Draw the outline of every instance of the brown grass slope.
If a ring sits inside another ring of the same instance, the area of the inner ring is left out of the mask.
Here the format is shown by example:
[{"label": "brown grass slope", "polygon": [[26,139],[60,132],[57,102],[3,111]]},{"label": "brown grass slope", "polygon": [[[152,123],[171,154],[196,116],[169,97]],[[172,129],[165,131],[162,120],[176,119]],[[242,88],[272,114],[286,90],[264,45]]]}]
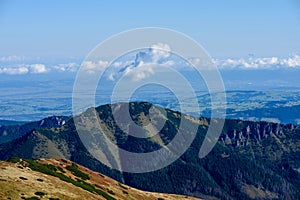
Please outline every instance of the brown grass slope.
[{"label": "brown grass slope", "polygon": [[[77,199],[112,199],[145,200],[190,199],[197,199],[190,197],[170,194],[156,193],[139,190],[129,186],[120,183],[110,178],[67,160],[61,159],[41,159],[34,161],[20,160],[16,162],[10,162],[0,161],[0,199],[48,199],[52,200]],[[32,162],[43,165],[55,170],[55,174],[61,174],[61,176],[70,178],[74,182],[69,182],[60,177],[41,172],[40,169],[36,171],[28,162]],[[94,188],[96,190],[91,192],[90,188]],[[89,187],[81,187],[84,182],[84,186],[91,186]],[[94,191],[102,191],[100,194]]]}]

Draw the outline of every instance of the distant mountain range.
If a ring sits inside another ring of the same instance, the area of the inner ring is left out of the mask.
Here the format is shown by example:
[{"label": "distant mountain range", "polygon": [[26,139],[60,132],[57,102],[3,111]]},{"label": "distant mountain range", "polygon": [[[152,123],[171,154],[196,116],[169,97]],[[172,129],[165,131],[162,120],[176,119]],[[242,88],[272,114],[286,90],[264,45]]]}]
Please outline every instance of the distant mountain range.
[{"label": "distant mountain range", "polygon": [[0,144],[6,142],[7,142],[20,137],[33,130],[37,128],[44,128],[59,127],[65,124],[68,119],[69,121],[70,117],[62,116],[53,116],[40,120],[41,121],[27,122],[17,122],[5,120],[0,121]]},{"label": "distant mountain range", "polygon": [[[0,159],[5,160],[15,157],[31,159],[42,158],[60,158],[67,159],[104,174],[123,183],[143,190],[159,192],[180,194],[203,198],[210,196],[222,199],[300,199],[300,127],[290,124],[284,125],[268,122],[256,122],[226,119],[223,130],[218,142],[210,153],[205,158],[199,159],[198,153],[207,131],[208,125],[212,119],[204,118],[197,119],[193,117],[185,115],[191,124],[199,125],[196,137],[189,148],[180,158],[170,165],[157,171],[139,174],[121,172],[113,170],[94,158],[87,150],[79,138],[74,122],[74,118],[60,120],[60,125],[55,118],[51,118],[48,126],[43,127],[40,121],[33,126],[24,125],[6,126],[0,127],[6,130],[7,134],[0,137],[5,141],[2,137],[17,138],[12,141],[0,144]],[[135,138],[122,131],[113,119],[111,108],[129,106],[131,117],[136,124],[142,124],[149,119],[149,110],[153,105],[146,102],[134,102],[110,105],[105,105],[95,108],[103,124],[110,133],[108,137],[122,148],[132,152],[150,152],[161,148],[162,144],[168,144],[175,136],[179,127],[181,113],[166,109],[167,121],[157,135],[149,138]],[[83,119],[91,113],[89,109],[80,115]],[[81,121],[89,128],[92,124],[87,121]],[[23,126],[29,127],[26,131],[20,132]],[[188,127],[184,127],[183,132],[189,132]],[[16,132],[12,130],[17,130],[18,134],[11,136]]]}]

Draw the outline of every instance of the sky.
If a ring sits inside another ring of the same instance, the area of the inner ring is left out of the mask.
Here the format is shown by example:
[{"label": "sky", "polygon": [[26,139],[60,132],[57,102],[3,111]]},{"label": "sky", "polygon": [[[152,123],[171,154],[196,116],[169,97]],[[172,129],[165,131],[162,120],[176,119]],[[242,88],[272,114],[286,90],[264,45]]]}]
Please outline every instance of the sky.
[{"label": "sky", "polygon": [[[50,105],[57,106],[58,110],[63,107],[70,110],[72,89],[80,68],[92,74],[107,67],[108,62],[104,60],[94,62],[84,59],[99,43],[114,35],[127,30],[146,27],[160,27],[178,31],[191,37],[205,49],[219,68],[227,90],[259,90],[273,88],[293,88],[299,89],[300,57],[300,0],[294,0],[218,0],[189,0],[185,1],[167,0],[153,0],[149,1],[137,0],[124,1],[110,0],[88,0],[84,1],[64,0],[0,0],[0,95],[0,101],[3,105],[0,118],[6,118],[16,113],[22,113],[24,105],[28,111],[30,118],[34,108],[41,109],[46,108]],[[161,69],[156,68],[157,64],[176,68],[179,63],[171,61],[172,55],[168,53],[149,49],[141,52],[134,52],[131,60],[121,60],[110,66],[113,73],[107,74],[108,81],[117,81],[118,77],[129,76],[134,81],[161,74]],[[171,44],[160,44],[166,50],[171,49]],[[202,62],[197,58],[189,58],[191,63]],[[50,112],[36,112],[49,115]],[[138,62],[133,59],[140,55]],[[4,111],[10,112],[6,117]]]},{"label": "sky", "polygon": [[172,29],[183,33],[193,38],[205,48],[212,57],[221,59],[234,58],[243,58],[251,56],[264,57],[287,57],[300,54],[300,1],[292,0],[265,0],[241,1],[237,0],[219,1],[213,0],[201,1],[197,0],[183,1],[166,0],[138,1],[118,1],[114,0],[110,1],[66,1],[50,0],[46,1],[30,0],[25,1],[19,0],[0,0],[0,58],[7,58],[11,56],[38,58],[42,57],[50,60],[70,58],[84,58],[96,45],[110,36],[129,29],[145,27],[160,27]]}]

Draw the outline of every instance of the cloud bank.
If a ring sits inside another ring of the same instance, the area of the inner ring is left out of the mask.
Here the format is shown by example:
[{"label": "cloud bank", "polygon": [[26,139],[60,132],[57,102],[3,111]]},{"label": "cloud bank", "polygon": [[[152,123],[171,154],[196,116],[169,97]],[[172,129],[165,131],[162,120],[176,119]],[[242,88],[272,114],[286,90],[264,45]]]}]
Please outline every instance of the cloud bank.
[{"label": "cloud bank", "polygon": [[288,58],[271,57],[259,58],[250,58],[246,59],[242,58],[238,59],[227,59],[221,60],[215,59],[214,61],[216,65],[220,68],[225,69],[267,69],[296,68],[300,68],[300,56],[298,55],[294,55]]},{"label": "cloud bank", "polygon": [[11,67],[3,67],[5,68],[0,68],[0,74],[16,75],[25,74],[27,74],[29,72],[28,68],[24,67],[13,68]]},{"label": "cloud bank", "polygon": [[54,65],[52,68],[53,71],[66,72],[75,72],[79,69],[80,65],[74,62],[69,62],[71,63],[65,63]]},{"label": "cloud bank", "polygon": [[76,63],[65,63],[61,64],[45,66],[47,65],[39,63],[33,64],[21,64],[11,65],[7,67],[2,67],[0,62],[0,74],[14,75],[31,74],[44,74],[50,72],[76,72],[79,68],[80,65]]},{"label": "cloud bank", "polygon": [[[128,60],[116,61],[108,68],[111,69],[107,78],[113,80],[122,75],[128,76],[133,80],[137,80],[148,77],[156,73],[157,66],[168,66],[177,67],[181,70],[187,67],[186,63],[176,60],[171,56],[172,52],[170,45],[159,43],[157,44],[153,44],[150,48],[137,52],[135,56]],[[10,56],[6,56],[0,57],[0,74],[14,75],[31,74],[42,74],[52,72],[56,72],[65,73],[70,72],[72,73],[77,72],[80,67],[88,73],[94,73],[106,69],[109,65],[108,61],[103,60],[95,61],[84,61],[83,63],[71,62],[53,64],[33,63],[32,59],[30,64],[24,62],[29,59],[22,56],[17,56],[14,55]],[[212,59],[219,69],[230,70],[238,69],[238,70],[281,69],[300,69],[300,55],[294,55],[289,57],[267,57],[257,58],[253,57],[236,59],[232,58],[224,59]],[[188,61],[193,64],[201,63],[201,58],[189,58]]]},{"label": "cloud bank", "polygon": [[49,71],[44,64],[36,64],[24,65],[25,64],[14,67],[1,67],[0,70],[0,74],[16,75],[27,74],[29,73],[34,74],[41,74],[45,73]]}]

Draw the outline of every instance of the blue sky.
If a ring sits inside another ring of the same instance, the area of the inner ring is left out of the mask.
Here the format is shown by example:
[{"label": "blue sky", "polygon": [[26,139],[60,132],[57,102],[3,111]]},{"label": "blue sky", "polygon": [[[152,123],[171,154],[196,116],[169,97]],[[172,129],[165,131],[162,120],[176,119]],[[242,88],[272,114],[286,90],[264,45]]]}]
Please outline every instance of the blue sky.
[{"label": "blue sky", "polygon": [[150,26],[170,28],[184,33],[190,36],[200,43],[214,58],[232,58],[247,57],[250,53],[260,57],[273,56],[285,57],[296,54],[300,55],[300,2],[295,0],[266,0],[240,1],[236,0],[220,1],[177,1],[171,0],[161,1],[157,0],[147,1],[62,1],[55,0],[47,1],[29,0],[25,1],[17,0],[0,0],[0,56],[7,56],[11,55],[37,57],[43,57],[52,59],[76,57],[83,58],[95,45],[112,35],[125,30],[140,27]]},{"label": "blue sky", "polygon": [[[0,94],[0,100],[3,104],[0,118],[9,118],[17,119],[14,113],[21,113],[20,119],[31,120],[36,113],[36,119],[53,114],[66,114],[60,108],[69,113],[71,109],[71,100],[73,85],[78,69],[85,69],[92,74],[107,66],[107,61],[92,62],[84,59],[95,46],[109,37],[123,31],[130,29],[145,27],[159,27],[172,29],[183,33],[193,38],[207,50],[220,69],[226,90],[266,90],[273,89],[278,90],[299,89],[300,55],[300,0],[253,0],[249,1],[233,0],[196,0],[180,1],[174,0],[124,1],[108,0],[104,1],[48,0],[0,0]],[[159,75],[160,71],[155,68],[139,68],[135,71],[127,67],[129,74],[132,78]],[[153,54],[149,54],[144,61],[149,61],[148,66],[156,64],[158,55],[165,59],[165,54]],[[120,60],[118,65],[110,67],[118,72],[126,66],[131,66],[132,60]],[[40,111],[39,109],[49,108],[51,104],[49,112]],[[167,59],[173,56],[168,56],[163,64],[170,64]],[[197,57],[188,61],[197,63]],[[24,105],[28,116],[24,118]],[[178,67],[176,61],[172,67]],[[195,85],[199,86],[196,78]],[[117,73],[116,77],[123,75]],[[170,82],[179,83],[171,80]]]}]

